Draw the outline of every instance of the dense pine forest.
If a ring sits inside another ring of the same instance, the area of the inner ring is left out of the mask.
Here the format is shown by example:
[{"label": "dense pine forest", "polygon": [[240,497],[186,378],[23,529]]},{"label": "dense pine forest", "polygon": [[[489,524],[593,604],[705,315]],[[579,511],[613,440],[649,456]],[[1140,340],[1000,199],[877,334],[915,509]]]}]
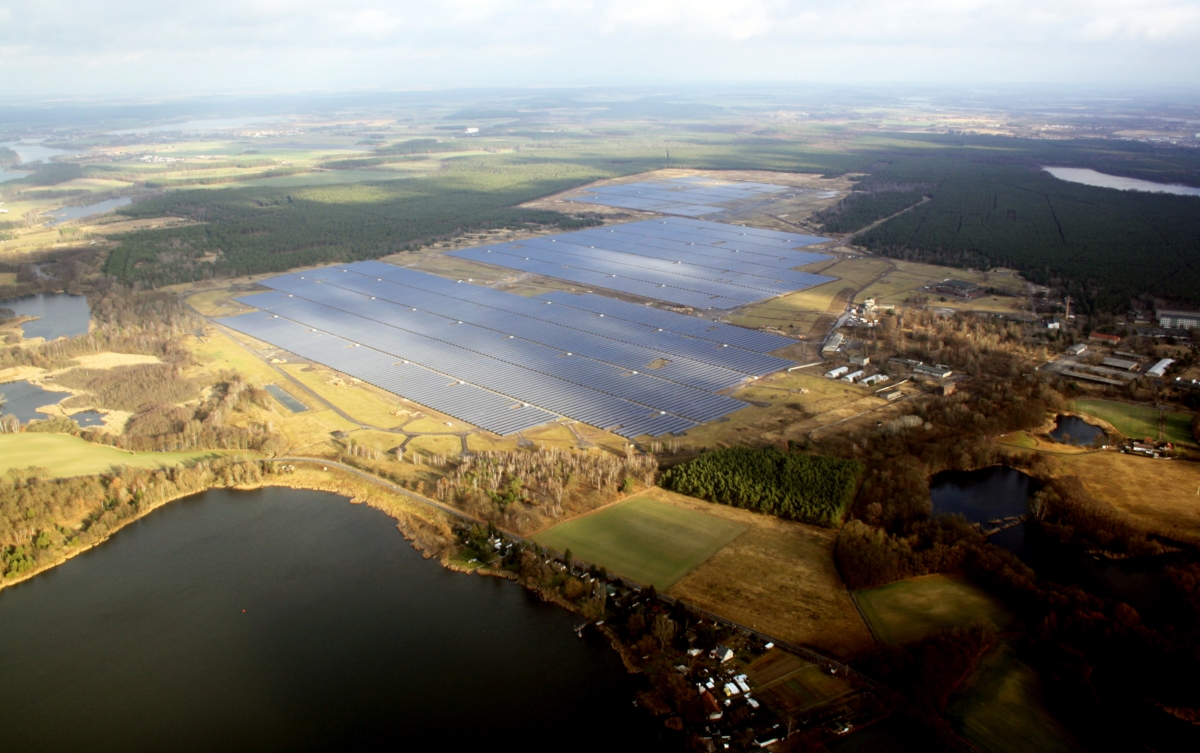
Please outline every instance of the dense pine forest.
[{"label": "dense pine forest", "polygon": [[667,471],[659,482],[664,488],[719,503],[785,518],[828,527],[840,526],[848,507],[854,499],[863,467],[858,461],[783,451],[777,448],[730,447],[706,453],[695,460]]}]

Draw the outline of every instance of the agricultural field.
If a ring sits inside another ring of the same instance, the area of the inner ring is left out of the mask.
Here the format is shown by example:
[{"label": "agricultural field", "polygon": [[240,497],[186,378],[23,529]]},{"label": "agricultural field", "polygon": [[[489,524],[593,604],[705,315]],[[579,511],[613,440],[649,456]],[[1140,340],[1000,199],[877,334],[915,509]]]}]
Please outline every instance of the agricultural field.
[{"label": "agricultural field", "polygon": [[[916,295],[924,295],[939,307],[957,309],[1014,313],[1021,311],[1027,300],[1028,286],[1018,273],[1012,270],[998,268],[986,272],[895,260],[888,260],[892,265],[879,278],[859,291],[853,299],[856,304],[873,297],[880,305],[901,305]],[[975,283],[985,288],[992,288],[1002,291],[1007,295],[990,295],[971,300],[962,300],[933,293],[921,293],[920,288],[947,278],[953,278]]]},{"label": "agricultural field", "polygon": [[644,584],[651,584],[660,590],[668,589],[688,573],[746,531],[747,525],[663,502],[649,495],[643,495],[570,520],[534,535],[535,542],[559,551],[570,549],[574,556]]},{"label": "agricultural field", "polygon": [[832,675],[820,666],[806,661],[793,654],[787,653],[776,649],[766,653],[747,666],[746,673],[754,688],[755,695],[774,709],[789,713],[797,713],[823,704],[854,689],[853,684],[844,677]]},{"label": "agricultural field", "polygon": [[1114,401],[1093,399],[1072,400],[1067,406],[1070,410],[1096,417],[1108,423],[1129,438],[1140,439],[1147,438],[1195,447],[1196,443],[1191,431],[1192,414],[1180,412],[1165,412],[1149,406],[1136,405]]},{"label": "agricultural field", "polygon": [[183,464],[191,464],[201,460],[235,453],[225,451],[205,450],[192,452],[170,453],[145,452],[135,453],[89,442],[66,434],[36,433],[0,434],[0,473],[35,466],[47,468],[51,477],[58,478],[104,473],[118,466],[157,469]]},{"label": "agricultural field", "polygon": [[849,657],[869,648],[874,643],[837,571],[833,561],[834,531],[711,503],[656,488],[647,491],[645,495],[685,509],[697,511],[749,527],[746,531],[674,585],[667,593],[695,605],[789,642],[816,647],[839,657]]},{"label": "agricultural field", "polygon": [[1057,458],[1064,473],[1076,476],[1088,492],[1100,500],[1107,502],[1152,530],[1174,538],[1200,542],[1200,463],[1184,460],[1158,460],[1114,452],[1095,452]]},{"label": "agricultural field", "polygon": [[873,632],[881,641],[899,645],[918,640],[937,631],[983,623],[995,629],[1003,629],[1011,623],[1011,617],[1001,604],[988,594],[962,577],[934,574],[905,580],[856,592],[855,597]]},{"label": "agricultural field", "polygon": [[1084,750],[1078,741],[1046,708],[1040,681],[1035,671],[1019,659],[1012,647],[1002,643],[985,657],[950,704],[947,715],[959,733],[978,749],[986,753],[1052,753]]}]

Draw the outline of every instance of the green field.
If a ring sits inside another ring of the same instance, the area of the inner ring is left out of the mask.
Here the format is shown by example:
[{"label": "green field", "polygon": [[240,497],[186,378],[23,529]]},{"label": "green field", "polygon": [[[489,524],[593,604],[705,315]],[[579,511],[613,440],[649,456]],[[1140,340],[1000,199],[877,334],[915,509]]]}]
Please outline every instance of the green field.
[{"label": "green field", "polygon": [[660,590],[665,590],[748,528],[747,526],[643,497],[632,499],[597,512],[562,523],[533,536],[535,542],[560,551],[571,550],[574,556],[644,584],[651,584]]},{"label": "green field", "polygon": [[12,468],[22,469],[32,466],[48,468],[52,477],[66,477],[97,474],[108,471],[117,465],[154,469],[188,463],[231,453],[209,450],[177,453],[131,452],[93,443],[65,434],[22,433],[0,435],[0,473],[6,473]]},{"label": "green field", "polygon": [[1018,658],[1015,651],[1006,644],[1001,644],[983,660],[969,679],[959,697],[952,701],[948,714],[957,731],[984,753],[1006,753],[1074,751],[1082,750],[1079,743],[1045,708],[1039,678],[1034,670]]},{"label": "green field", "polygon": [[1010,615],[995,599],[962,577],[936,574],[905,580],[879,587],[858,591],[855,595],[861,609],[876,636],[884,642],[895,644],[909,643],[941,630],[967,626],[979,622],[998,628],[1005,628],[1010,622]]},{"label": "green field", "polygon": [[1160,414],[1164,413],[1155,408],[1105,400],[1085,400],[1073,400],[1067,405],[1070,410],[1094,416],[1111,424],[1124,435],[1133,439],[1144,439],[1161,440],[1177,444],[1196,445],[1190,429],[1191,414],[1180,412],[1165,412],[1164,431],[1160,437]]},{"label": "green field", "polygon": [[317,172],[309,172],[292,175],[263,178],[201,186],[184,186],[179,188],[190,190],[198,188],[209,189],[259,187],[293,187],[338,185],[379,181],[385,181],[410,178],[421,173],[414,171],[382,170],[325,170]]}]

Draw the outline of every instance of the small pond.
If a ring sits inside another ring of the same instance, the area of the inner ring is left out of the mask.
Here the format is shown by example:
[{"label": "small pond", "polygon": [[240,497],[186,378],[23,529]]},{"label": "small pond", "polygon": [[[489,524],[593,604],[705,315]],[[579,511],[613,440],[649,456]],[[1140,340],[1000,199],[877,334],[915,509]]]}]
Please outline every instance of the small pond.
[{"label": "small pond", "polygon": [[48,418],[47,414],[37,411],[39,407],[55,405],[71,395],[71,393],[49,391],[25,381],[0,383],[0,396],[4,397],[0,404],[0,414],[12,414],[22,423]]},{"label": "small pond", "polygon": [[1099,427],[1089,423],[1078,417],[1059,415],[1057,419],[1057,427],[1048,434],[1051,438],[1060,443],[1078,446],[1091,446],[1097,438],[1104,439],[1106,435],[1105,431]]},{"label": "small pond", "polygon": [[1200,188],[1176,184],[1164,184],[1138,179],[1108,175],[1091,169],[1058,167],[1043,167],[1044,170],[1060,180],[1096,187],[1180,195],[1200,196]]},{"label": "small pond", "polygon": [[[1012,552],[1040,575],[1062,583],[1073,584],[1102,595],[1120,599],[1143,611],[1154,607],[1159,599],[1154,574],[1166,561],[1162,558],[1144,558],[1115,561],[1101,560],[1073,547],[1069,547],[1044,535],[1038,528],[1022,523],[991,535],[988,541]],[[934,514],[961,514],[972,522],[981,523],[985,529],[992,527],[988,522],[1028,513],[1028,501],[1042,487],[1038,480],[1018,470],[1004,466],[994,466],[972,471],[949,471],[937,474],[929,482]]]},{"label": "small pond", "polygon": [[64,336],[68,337],[86,334],[89,330],[90,310],[86,296],[72,295],[64,293],[46,293],[12,299],[0,300],[0,308],[12,309],[18,316],[29,316],[38,318],[20,326],[26,338],[42,337],[49,341]]},{"label": "small pond", "polygon": [[45,213],[55,218],[51,225],[57,225],[69,221],[103,213],[131,203],[132,199],[128,197],[109,199],[82,206],[70,206],[50,211]]},{"label": "small pond", "polygon": [[265,386],[266,391],[293,413],[306,412],[307,406],[277,385],[273,384],[269,384]]},{"label": "small pond", "polygon": [[70,418],[76,422],[81,427],[100,426],[104,424],[104,414],[98,411],[92,410],[88,410],[71,414]]}]

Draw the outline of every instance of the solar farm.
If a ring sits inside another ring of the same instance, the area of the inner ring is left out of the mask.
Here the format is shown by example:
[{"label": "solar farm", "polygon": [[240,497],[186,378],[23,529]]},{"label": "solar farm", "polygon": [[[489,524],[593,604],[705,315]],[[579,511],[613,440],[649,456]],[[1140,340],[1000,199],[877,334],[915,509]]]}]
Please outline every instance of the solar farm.
[{"label": "solar farm", "polygon": [[772,198],[794,190],[784,186],[744,181],[727,181],[697,176],[603,186],[590,189],[588,193],[569,200],[576,202],[690,217],[701,217],[726,211],[729,203]]},{"label": "solar farm", "polygon": [[789,338],[598,296],[554,293],[542,298],[528,298],[370,260],[274,277],[260,283],[271,290],[238,299],[259,310],[218,320],[230,328],[486,430],[505,436],[564,416],[628,437],[677,433],[724,416],[746,405],[720,392],[795,364],[768,353],[795,343]]},{"label": "solar farm", "polygon": [[668,217],[548,236],[448,252],[450,256],[623,293],[702,310],[729,309],[830,282],[836,278],[792,269],[832,258],[828,255],[798,250],[830,239],[820,237],[684,218]]}]

